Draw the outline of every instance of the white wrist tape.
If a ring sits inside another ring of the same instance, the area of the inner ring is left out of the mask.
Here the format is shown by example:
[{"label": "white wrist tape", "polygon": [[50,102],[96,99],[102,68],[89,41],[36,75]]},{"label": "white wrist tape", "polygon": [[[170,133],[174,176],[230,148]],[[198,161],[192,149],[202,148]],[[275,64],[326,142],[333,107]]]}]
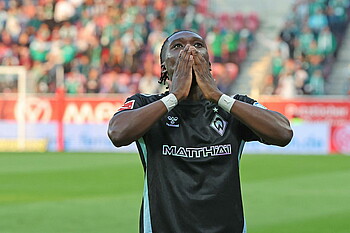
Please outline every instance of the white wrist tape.
[{"label": "white wrist tape", "polygon": [[170,94],[160,99],[164,104],[166,107],[169,113],[178,103],[178,101],[175,95],[171,93]]},{"label": "white wrist tape", "polygon": [[222,94],[218,102],[218,105],[222,108],[229,113],[231,112],[231,109],[236,100],[225,94]]}]

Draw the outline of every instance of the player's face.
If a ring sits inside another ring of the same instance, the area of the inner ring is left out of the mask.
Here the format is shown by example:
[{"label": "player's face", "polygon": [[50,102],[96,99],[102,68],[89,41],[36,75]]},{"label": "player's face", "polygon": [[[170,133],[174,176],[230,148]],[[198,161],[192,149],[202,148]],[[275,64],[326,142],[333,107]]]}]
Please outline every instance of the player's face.
[{"label": "player's face", "polygon": [[202,37],[201,37],[197,34],[192,32],[184,31],[185,32],[181,32],[177,33],[169,38],[168,41],[167,52],[165,58],[164,64],[166,69],[167,69],[168,75],[171,81],[173,75],[177,59],[180,52],[180,51],[184,49],[187,44],[188,44],[195,47],[199,53],[201,53],[205,59],[209,64],[209,56],[206,44]]}]

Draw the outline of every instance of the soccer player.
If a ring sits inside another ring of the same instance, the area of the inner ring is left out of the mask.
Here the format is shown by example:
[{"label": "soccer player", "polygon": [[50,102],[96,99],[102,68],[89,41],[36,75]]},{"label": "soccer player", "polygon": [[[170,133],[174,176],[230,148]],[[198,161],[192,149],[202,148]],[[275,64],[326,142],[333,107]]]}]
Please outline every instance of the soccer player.
[{"label": "soccer player", "polygon": [[192,31],[178,31],[167,38],[162,46],[161,55],[162,82],[169,82],[169,91],[163,94],[150,95],[138,94],[131,96],[112,118],[109,124],[108,135],[115,146],[120,147],[136,141],[145,174],[143,198],[140,217],[140,233],[158,232],[163,233],[239,233],[246,232],[241,196],[239,172],[239,163],[245,141],[259,141],[266,144],[285,146],[290,142],[293,133],[288,120],[279,113],[268,110],[247,96],[237,95],[233,98],[220,92],[211,73],[209,58],[206,44],[202,37]]}]

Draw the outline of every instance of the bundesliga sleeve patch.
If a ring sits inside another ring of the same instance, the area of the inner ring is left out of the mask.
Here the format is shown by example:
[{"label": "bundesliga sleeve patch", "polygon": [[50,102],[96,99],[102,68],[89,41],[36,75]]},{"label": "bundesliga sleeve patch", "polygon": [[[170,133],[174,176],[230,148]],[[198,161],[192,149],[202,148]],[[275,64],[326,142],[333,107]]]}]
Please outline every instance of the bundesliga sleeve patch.
[{"label": "bundesliga sleeve patch", "polygon": [[125,110],[133,109],[135,101],[136,100],[132,100],[125,102],[124,105],[119,108],[117,112],[119,112]]},{"label": "bundesliga sleeve patch", "polygon": [[266,107],[261,104],[257,102],[254,102],[253,106],[254,106],[264,109],[268,109]]}]

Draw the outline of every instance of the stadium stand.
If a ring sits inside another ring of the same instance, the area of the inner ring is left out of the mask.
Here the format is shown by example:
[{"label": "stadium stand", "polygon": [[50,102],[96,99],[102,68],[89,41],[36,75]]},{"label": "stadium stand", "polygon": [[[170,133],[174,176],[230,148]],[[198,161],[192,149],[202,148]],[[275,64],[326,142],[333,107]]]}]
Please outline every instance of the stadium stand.
[{"label": "stadium stand", "polygon": [[[190,29],[205,35],[210,51],[213,63],[213,71],[219,86],[223,91],[228,92],[232,83],[239,71],[239,66],[246,57],[260,23],[258,15],[251,13],[247,14],[237,13],[232,15],[226,14],[216,14],[208,9],[208,1],[175,0],[171,1],[153,0],[125,0],[121,1],[107,0],[8,0],[0,2],[0,65],[22,65],[27,68],[29,77],[29,92],[38,93],[53,93],[56,89],[56,72],[59,67],[64,67],[64,79],[66,92],[70,94],[89,93],[134,93],[138,91],[149,93],[155,93],[160,91],[157,81],[160,74],[159,55],[161,44],[168,35],[177,29]],[[16,92],[16,79],[8,76],[0,84],[0,92]]]},{"label": "stadium stand", "polygon": [[329,80],[333,65],[337,58],[339,50],[344,40],[347,26],[349,22],[350,10],[350,0],[299,0],[294,2],[283,26],[276,40],[271,62],[271,70],[265,84],[264,94],[274,94],[286,97],[293,97],[297,95],[322,95],[327,94],[326,88],[326,84]]}]

